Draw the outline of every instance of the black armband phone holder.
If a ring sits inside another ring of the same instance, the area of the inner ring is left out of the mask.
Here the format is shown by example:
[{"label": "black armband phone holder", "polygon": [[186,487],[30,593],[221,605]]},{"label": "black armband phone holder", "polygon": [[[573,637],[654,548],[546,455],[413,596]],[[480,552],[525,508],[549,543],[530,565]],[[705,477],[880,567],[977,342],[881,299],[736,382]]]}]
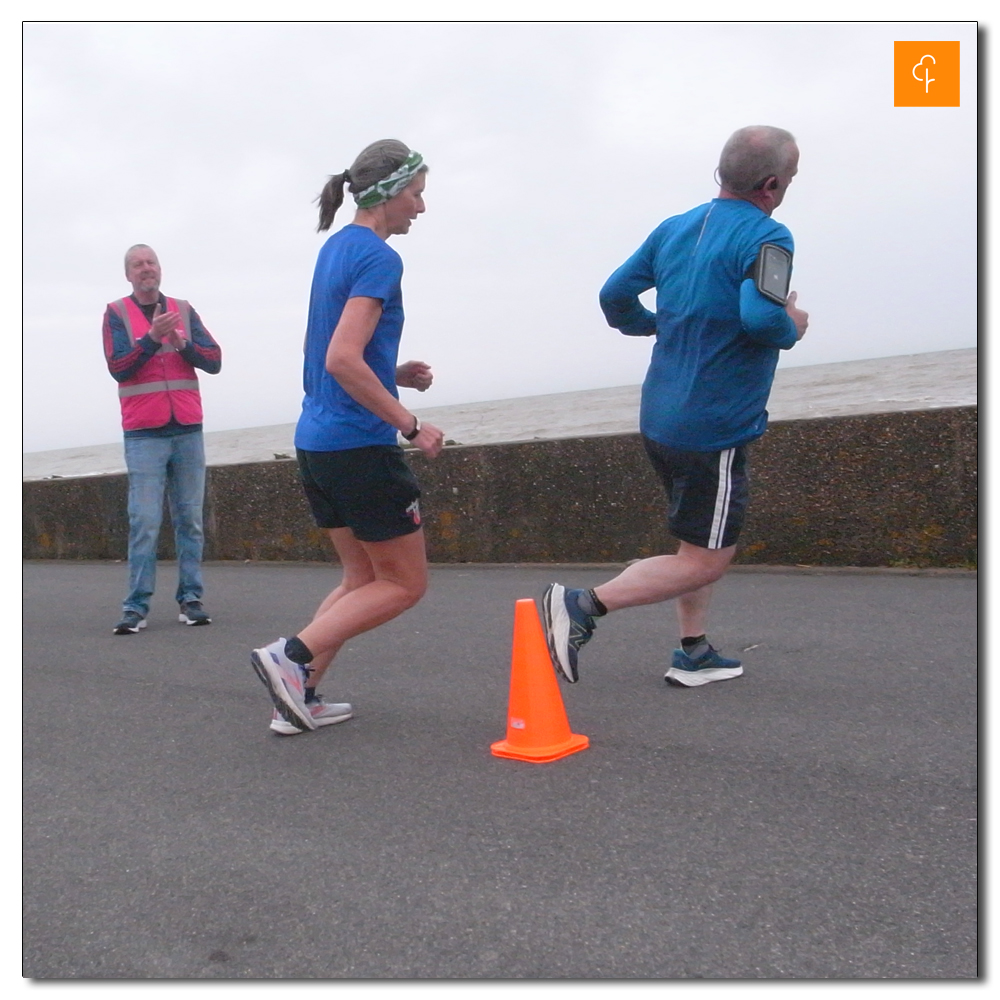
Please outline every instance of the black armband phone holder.
[{"label": "black armband phone holder", "polygon": [[764,297],[781,306],[786,306],[789,290],[793,257],[791,253],[776,244],[763,243],[756,259],[744,277],[753,279],[757,288]]}]

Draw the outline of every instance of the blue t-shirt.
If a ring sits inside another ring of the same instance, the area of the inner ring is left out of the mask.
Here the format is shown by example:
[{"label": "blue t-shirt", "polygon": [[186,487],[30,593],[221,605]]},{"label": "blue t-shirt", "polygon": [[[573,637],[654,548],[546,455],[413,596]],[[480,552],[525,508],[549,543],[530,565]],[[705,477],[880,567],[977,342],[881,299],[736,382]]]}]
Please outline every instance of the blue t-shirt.
[{"label": "blue t-shirt", "polygon": [[305,347],[303,408],[295,434],[295,447],[310,451],[337,451],[373,445],[397,444],[397,430],[352,398],[326,370],[326,354],[334,331],[349,297],[368,297],[381,300],[382,313],[372,337],[364,351],[363,358],[389,393],[398,398],[395,376],[403,319],[401,281],[403,269],[401,257],[369,228],[351,224],[331,236],[320,250],[312,282]]},{"label": "blue t-shirt", "polygon": [[[765,241],[793,251],[791,232],[751,203],[735,199],[716,199],[661,224],[647,239],[640,249],[608,279],[600,294],[600,303],[609,325],[631,335],[656,335],[650,365],[643,385],[640,419],[641,433],[666,446],[691,451],[717,451],[741,445],[762,435],[767,425],[766,405],[780,350],[795,346],[797,330],[784,308],[761,296],[753,280],[744,278]],[[656,287],[656,314],[642,307],[637,295]]]}]

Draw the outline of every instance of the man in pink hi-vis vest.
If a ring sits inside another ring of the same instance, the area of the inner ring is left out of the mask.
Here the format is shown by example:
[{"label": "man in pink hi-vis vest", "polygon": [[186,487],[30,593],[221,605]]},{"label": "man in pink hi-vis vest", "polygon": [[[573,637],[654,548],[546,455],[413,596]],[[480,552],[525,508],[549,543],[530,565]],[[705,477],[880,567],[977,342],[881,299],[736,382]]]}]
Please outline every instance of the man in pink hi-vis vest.
[{"label": "man in pink hi-vis vest", "polygon": [[104,351],[110,372],[118,383],[129,484],[129,582],[121,619],[115,626],[114,635],[134,634],[145,627],[155,583],[157,549],[165,492],[174,528],[179,577],[176,597],[179,607],[179,621],[187,625],[208,625],[211,621],[202,604],[203,508],[205,473],[201,401],[196,368],[215,375],[221,368],[221,350],[187,301],[166,297],[160,291],[161,269],[156,253],[145,244],[136,244],[125,253],[125,273],[134,293],[107,305],[103,326]]}]

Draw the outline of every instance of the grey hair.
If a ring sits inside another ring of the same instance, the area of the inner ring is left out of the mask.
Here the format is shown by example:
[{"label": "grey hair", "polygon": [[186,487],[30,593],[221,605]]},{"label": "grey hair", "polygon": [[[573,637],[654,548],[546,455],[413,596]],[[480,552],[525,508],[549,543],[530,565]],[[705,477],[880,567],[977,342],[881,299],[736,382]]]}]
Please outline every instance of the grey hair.
[{"label": "grey hair", "polygon": [[770,126],[749,126],[737,130],[727,141],[720,156],[718,171],[720,186],[735,194],[747,194],[756,189],[769,177],[783,174],[789,165],[792,155],[791,145],[795,142],[794,136],[786,130]]},{"label": "grey hair", "polygon": [[[358,194],[396,171],[406,160],[411,151],[403,142],[393,139],[385,139],[374,142],[361,151],[349,169],[331,176],[316,200],[320,207],[318,232],[327,231],[332,224],[336,213],[343,203],[345,183],[352,194]],[[417,173],[427,170],[427,166],[421,166]]]},{"label": "grey hair", "polygon": [[125,252],[124,263],[125,268],[127,269],[129,264],[129,258],[133,251],[144,249],[152,251],[155,257],[155,252],[152,247],[146,244],[139,243],[132,246]]}]

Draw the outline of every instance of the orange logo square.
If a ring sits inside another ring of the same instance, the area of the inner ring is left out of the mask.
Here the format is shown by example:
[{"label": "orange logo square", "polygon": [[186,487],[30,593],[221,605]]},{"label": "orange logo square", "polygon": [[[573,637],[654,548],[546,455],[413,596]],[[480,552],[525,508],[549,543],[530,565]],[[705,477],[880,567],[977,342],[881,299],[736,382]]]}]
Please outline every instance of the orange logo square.
[{"label": "orange logo square", "polygon": [[959,41],[894,41],[894,107],[960,107],[959,90],[960,83],[959,76]]}]

